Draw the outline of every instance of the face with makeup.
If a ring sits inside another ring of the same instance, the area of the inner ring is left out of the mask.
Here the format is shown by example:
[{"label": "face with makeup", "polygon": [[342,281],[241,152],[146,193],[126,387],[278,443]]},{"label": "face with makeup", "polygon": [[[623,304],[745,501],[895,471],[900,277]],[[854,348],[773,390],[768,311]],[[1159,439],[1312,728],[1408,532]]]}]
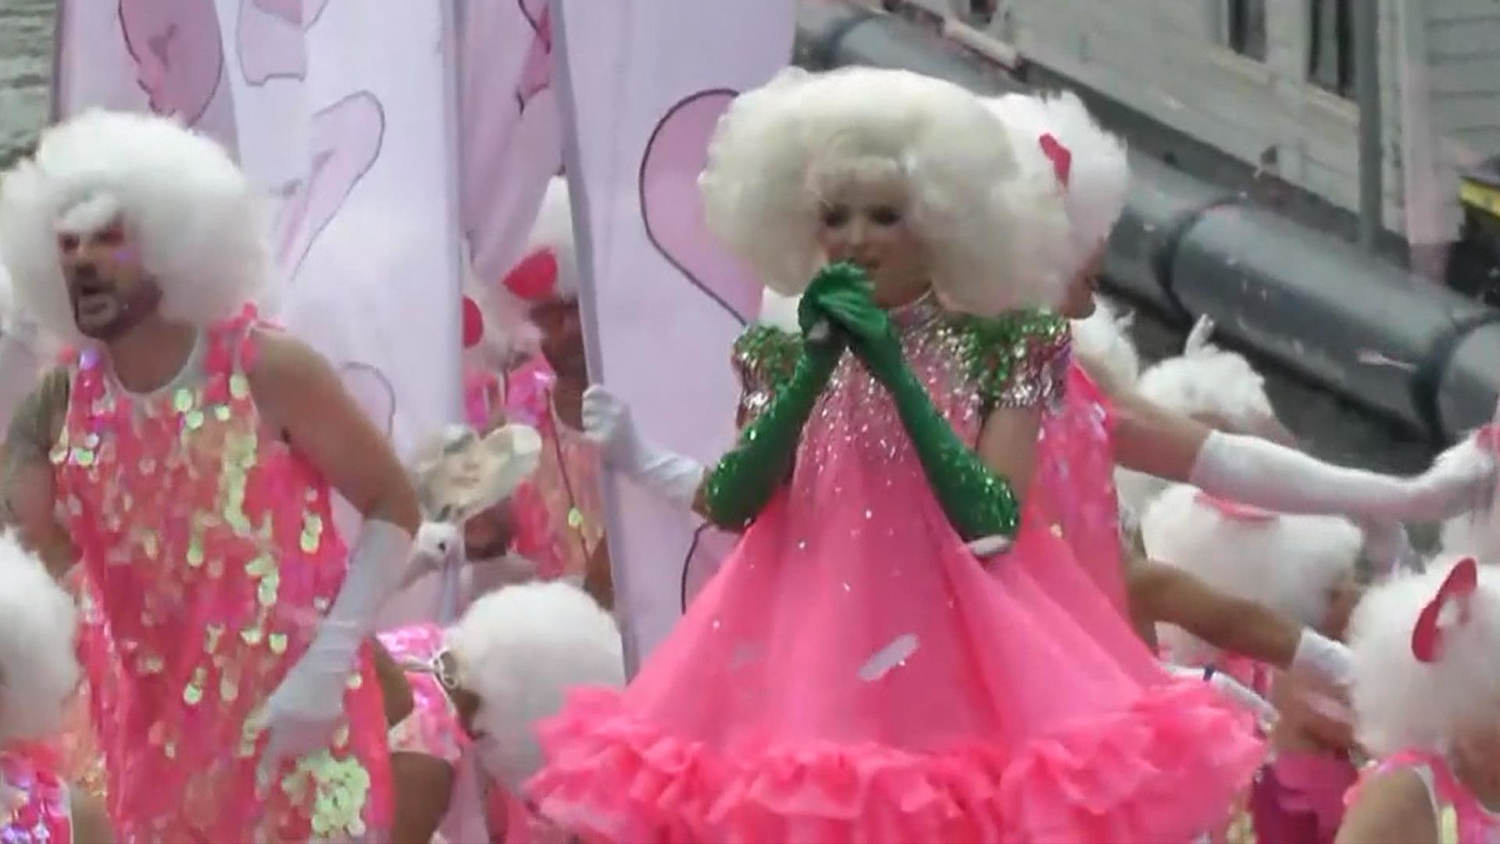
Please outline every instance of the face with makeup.
[{"label": "face with makeup", "polygon": [[888,167],[874,166],[857,170],[826,182],[820,192],[816,240],[826,262],[852,262],[866,271],[874,285],[874,299],[883,306],[901,305],[920,297],[930,286],[926,253],[922,242],[909,224],[910,203],[908,190],[892,164]]},{"label": "face with makeup", "polygon": [[1096,305],[1094,297],[1097,289],[1097,277],[1101,270],[1107,245],[1101,242],[1090,257],[1083,269],[1078,272],[1070,282],[1066,290],[1063,303],[1060,309],[1062,315],[1069,319],[1076,320],[1086,319],[1094,313]]},{"label": "face with makeup", "polygon": [[587,368],[579,303],[575,300],[558,300],[533,305],[530,310],[530,318],[540,334],[540,346],[542,354],[559,377],[583,382],[587,381]]},{"label": "face with makeup", "polygon": [[84,336],[106,342],[118,339],[156,310],[161,301],[161,289],[145,272],[141,264],[139,251],[124,220],[117,216],[101,227],[85,231],[60,231],[57,236],[59,259],[77,327]]}]

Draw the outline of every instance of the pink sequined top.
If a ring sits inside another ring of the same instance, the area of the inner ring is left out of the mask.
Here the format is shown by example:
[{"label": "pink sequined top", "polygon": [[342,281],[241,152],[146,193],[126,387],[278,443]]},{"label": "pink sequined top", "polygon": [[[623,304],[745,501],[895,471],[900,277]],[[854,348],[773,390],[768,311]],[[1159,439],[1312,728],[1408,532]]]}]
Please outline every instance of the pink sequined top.
[{"label": "pink sequined top", "polygon": [[67,788],[57,774],[57,760],[46,748],[32,745],[14,745],[0,752],[0,844],[70,844],[73,839],[72,822]]},{"label": "pink sequined top", "polygon": [[1363,786],[1371,777],[1401,770],[1409,770],[1417,774],[1427,787],[1437,821],[1439,844],[1494,844],[1500,841],[1500,814],[1487,809],[1472,792],[1455,776],[1446,760],[1440,754],[1414,749],[1395,754],[1383,760],[1363,774],[1359,783],[1350,790],[1345,804],[1352,806],[1357,799]]},{"label": "pink sequined top", "polygon": [[262,423],[246,374],[253,365],[255,312],[248,308],[238,317],[204,332],[181,378],[153,396],[130,395],[116,383],[105,358],[85,349],[72,371],[66,423],[52,452],[58,495],[85,574],[80,648],[109,779],[109,813],[121,841],[234,840],[358,836],[387,826],[391,802],[383,707],[368,648],[349,682],[344,708],[349,721],[335,734],[332,746],[284,768],[269,793],[258,797],[254,773],[265,737],[251,718],[304,650],[346,575],[348,554],[331,518],[329,486],[314,468]]}]

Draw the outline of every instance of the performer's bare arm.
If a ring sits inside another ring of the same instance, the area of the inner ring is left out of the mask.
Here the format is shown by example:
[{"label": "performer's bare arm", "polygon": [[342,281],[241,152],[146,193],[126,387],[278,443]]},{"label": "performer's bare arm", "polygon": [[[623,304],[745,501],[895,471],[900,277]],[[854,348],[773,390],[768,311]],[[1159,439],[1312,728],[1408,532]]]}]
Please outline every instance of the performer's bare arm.
[{"label": "performer's bare arm", "polygon": [[15,411],[7,431],[3,461],[0,465],[0,509],[5,521],[14,524],[23,543],[41,557],[54,577],[61,578],[77,559],[67,532],[57,519],[55,503],[56,489],[49,453],[60,435],[66,413],[69,385],[68,372],[60,368],[48,373]]},{"label": "performer's bare arm", "polygon": [[1115,396],[1116,406],[1114,442],[1116,460],[1127,468],[1166,479],[1181,482],[1188,481],[1199,453],[1211,431],[1209,427],[1189,417],[1165,410],[1132,393]]},{"label": "performer's bare arm", "polygon": [[1302,628],[1260,604],[1218,591],[1188,572],[1156,562],[1139,560],[1129,568],[1127,579],[1128,598],[1134,614],[1178,626],[1218,648],[1251,657],[1281,668],[1289,667],[1295,656]]},{"label": "performer's bare arm", "polygon": [[1042,410],[1040,406],[1026,407],[1001,407],[991,412],[986,419],[980,435],[977,452],[986,465],[997,474],[1008,481],[1019,496],[1029,489],[1034,472]]},{"label": "performer's bare arm", "polygon": [[336,372],[315,350],[289,335],[273,331],[258,332],[258,357],[248,374],[253,395],[264,420],[281,434],[328,479],[329,483],[366,518],[387,522],[414,534],[421,523],[417,496],[390,444],[345,389]]}]

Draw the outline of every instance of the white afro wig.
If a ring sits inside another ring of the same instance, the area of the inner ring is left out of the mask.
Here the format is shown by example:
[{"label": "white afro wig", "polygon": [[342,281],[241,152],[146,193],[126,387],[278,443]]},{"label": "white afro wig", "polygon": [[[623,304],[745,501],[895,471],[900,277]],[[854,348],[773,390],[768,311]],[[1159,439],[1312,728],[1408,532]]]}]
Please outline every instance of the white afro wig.
[{"label": "white afro wig", "polygon": [[789,333],[800,333],[798,309],[800,304],[800,296],[785,296],[767,287],[763,292],[761,307],[757,319],[758,323],[776,328]]},{"label": "white afro wig", "polygon": [[[1151,503],[1140,520],[1142,537],[1148,557],[1192,574],[1219,591],[1263,605],[1306,626],[1320,627],[1328,614],[1335,589],[1354,574],[1363,543],[1363,532],[1345,519],[1319,516],[1277,515],[1262,520],[1233,518],[1200,499],[1200,491],[1188,485],[1173,485]],[[1179,628],[1163,625],[1160,638],[1176,660],[1189,664],[1205,664],[1217,658],[1217,651]]]},{"label": "white afro wig", "polygon": [[[1445,554],[1474,556],[1483,564],[1500,564],[1500,513],[1494,508],[1500,508],[1500,500],[1488,507],[1483,506],[1484,502],[1475,502],[1478,506],[1473,511],[1455,516],[1441,524],[1440,547]],[[1495,457],[1477,441],[1476,436],[1470,435],[1443,452],[1434,462],[1438,470],[1462,474],[1470,466],[1494,467]]]},{"label": "white afro wig", "polygon": [[1096,306],[1092,315],[1085,319],[1072,321],[1073,351],[1079,363],[1100,385],[1109,394],[1122,394],[1134,389],[1140,376],[1140,355],[1129,334],[1134,318],[1133,314],[1119,312],[1115,305],[1103,297],[1096,296]]},{"label": "white afro wig", "polygon": [[952,83],[901,70],[850,67],[816,75],[790,67],[762,87],[739,96],[722,116],[709,145],[707,165],[699,180],[708,228],[755,268],[768,286],[787,296],[802,292],[824,259],[816,242],[820,203],[831,193],[852,182],[897,180],[907,191],[906,221],[927,250],[935,290],[947,308],[989,317],[1017,307],[1056,306],[1066,288],[1069,227],[1057,181],[1022,170],[1003,127],[978,97]]},{"label": "white afro wig", "polygon": [[73,649],[77,609],[68,595],[54,582],[38,559],[23,549],[10,533],[0,534],[0,745],[9,740],[38,738],[58,728],[63,703],[79,681],[79,669]]},{"label": "white afro wig", "polygon": [[92,110],[44,131],[34,157],[22,162],[7,175],[0,189],[0,250],[12,276],[19,305],[35,317],[44,329],[67,341],[79,341],[58,255],[56,238],[60,230],[83,234],[110,224],[117,215],[139,247],[144,270],[162,286],[164,315],[203,326],[230,316],[261,289],[271,271],[267,235],[254,189],[221,146],[167,118],[141,114]]},{"label": "white afro wig", "polygon": [[[580,294],[580,273],[569,188],[565,176],[554,176],[549,180],[520,258],[501,279],[480,279],[472,276],[472,262],[468,284],[470,293],[486,316],[487,335],[494,334],[487,342],[498,343],[505,356],[528,355],[536,351],[540,333],[530,319],[530,308],[543,301],[577,301]],[[536,259],[543,253],[551,254],[551,264],[537,264]],[[555,272],[540,272],[544,268]]]},{"label": "white afro wig", "polygon": [[1354,681],[1351,695],[1360,742],[1377,757],[1413,747],[1445,753],[1448,743],[1476,721],[1493,719],[1500,706],[1500,570],[1484,564],[1478,567],[1478,588],[1468,600],[1468,621],[1459,623],[1451,609],[1440,614],[1444,645],[1437,661],[1423,664],[1412,654],[1413,632],[1419,616],[1436,595],[1459,558],[1450,556],[1434,561],[1423,574],[1402,574],[1366,593],[1352,616],[1349,637]]},{"label": "white afro wig", "polygon": [[568,689],[583,685],[623,686],[625,680],[620,633],[612,617],[580,589],[563,581],[508,586],[477,600],[445,638],[458,666],[460,684],[481,699],[473,725],[488,736],[487,746],[480,748],[486,768],[515,792],[541,767],[542,753],[534,729],[537,722],[560,711]]},{"label": "white afro wig", "polygon": [[1128,161],[1125,145],[1114,135],[1105,131],[1096,123],[1080,99],[1070,91],[1054,95],[1009,94],[986,101],[1005,126],[1023,167],[1054,177],[1053,161],[1042,151],[1041,138],[1050,134],[1070,155],[1071,164],[1065,195],[1066,212],[1071,226],[1073,251],[1069,277],[1082,270],[1108,237],[1123,210],[1129,181]]},{"label": "white afro wig", "polygon": [[1188,416],[1227,432],[1261,437],[1287,444],[1292,438],[1278,418],[1265,388],[1265,379],[1244,356],[1212,345],[1208,341],[1213,329],[1213,322],[1204,316],[1188,336],[1182,355],[1160,361],[1141,375],[1138,385],[1138,394],[1156,405]]}]

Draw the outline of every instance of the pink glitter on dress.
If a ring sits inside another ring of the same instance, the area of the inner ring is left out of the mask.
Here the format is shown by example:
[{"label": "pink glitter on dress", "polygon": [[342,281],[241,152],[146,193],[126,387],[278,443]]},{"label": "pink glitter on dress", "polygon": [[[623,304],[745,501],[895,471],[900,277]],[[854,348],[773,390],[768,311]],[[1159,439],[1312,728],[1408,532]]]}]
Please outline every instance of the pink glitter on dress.
[{"label": "pink glitter on dress", "polygon": [[108,773],[109,814],[120,842],[291,840],[365,837],[388,827],[391,801],[384,712],[369,649],[364,650],[345,696],[346,722],[329,747],[282,767],[265,793],[256,789],[255,770],[265,738],[250,719],[306,648],[347,572],[347,551],[333,524],[327,482],[261,422],[245,373],[253,358],[254,309],[205,332],[197,377],[153,396],[133,396],[120,389],[98,355],[85,350],[73,371],[66,426],[52,454],[59,494],[87,578],[79,644]]},{"label": "pink glitter on dress", "polygon": [[13,745],[0,752],[0,844],[71,844],[73,837],[72,822],[67,787],[58,775],[58,761],[50,751],[40,745]]},{"label": "pink glitter on dress", "polygon": [[1047,512],[1073,550],[1074,556],[1100,591],[1115,605],[1123,616],[1127,614],[1126,592],[1121,557],[1121,537],[1117,495],[1114,484],[1113,413],[1110,401],[1075,360],[1068,366],[1067,389],[1059,407],[1043,416],[1036,469],[1030,494],[1039,515]]},{"label": "pink glitter on dress", "polygon": [[[549,762],[528,788],[544,815],[590,840],[673,842],[857,841],[896,842],[1187,841],[1218,819],[1262,759],[1245,719],[1203,683],[1169,681],[1140,644],[1126,662],[1102,648],[1036,573],[1067,569],[1094,595],[1098,611],[1124,622],[1079,570],[1066,543],[1045,521],[1025,520],[1012,552],[991,562],[992,574],[968,552],[937,502],[889,395],[852,356],[845,356],[804,429],[793,474],[626,690],[576,689],[563,712],[540,729]],[[1017,318],[1010,336],[945,313],[926,300],[895,314],[907,359],[955,430],[973,444],[990,405],[1042,403],[1057,395],[1067,343],[1066,325],[1054,317]],[[750,399],[775,388],[774,364],[795,359],[796,339],[784,334],[780,349],[753,360],[745,350],[774,344],[758,326],[737,347]]]},{"label": "pink glitter on dress", "polygon": [[[448,694],[431,671],[407,670],[406,676],[413,692],[414,708],[408,716],[390,730],[390,748],[392,752],[409,752],[431,756],[453,764],[458,762],[469,742],[460,725],[457,710]],[[417,624],[380,633],[378,638],[398,664],[405,668],[413,661],[429,666],[443,649],[443,629],[435,624]]]}]

